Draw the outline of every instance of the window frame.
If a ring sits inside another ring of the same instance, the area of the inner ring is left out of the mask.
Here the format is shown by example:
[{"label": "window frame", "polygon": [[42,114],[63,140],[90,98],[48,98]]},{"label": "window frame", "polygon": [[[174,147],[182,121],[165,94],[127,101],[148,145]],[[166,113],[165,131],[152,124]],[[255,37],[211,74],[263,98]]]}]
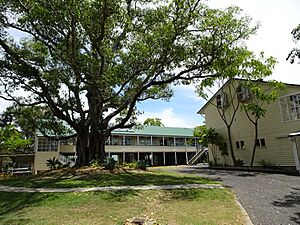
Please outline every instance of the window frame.
[{"label": "window frame", "polygon": [[235,142],[236,144],[236,149],[246,149],[245,145],[245,141],[243,140],[239,140]]},{"label": "window frame", "polygon": [[260,138],[256,140],[256,147],[259,148],[267,148],[266,141],[266,139],[264,138]]},{"label": "window frame", "polygon": [[250,90],[248,87],[240,84],[236,89],[236,96],[238,101],[243,103],[245,102],[249,102],[251,99],[252,98]]},{"label": "window frame", "polygon": [[216,95],[216,102],[217,108],[225,108],[227,105],[227,96],[225,92],[222,92]]},{"label": "window frame", "polygon": [[[297,92],[290,94],[279,97],[279,101],[278,99],[281,116],[281,121],[283,122],[287,122],[300,120],[300,92]],[[294,97],[298,98],[299,99],[294,99],[292,100],[290,99]],[[293,109],[297,112],[292,112],[293,110]],[[285,105],[287,105],[286,107],[282,107]],[[298,101],[298,103],[294,102],[297,101]],[[295,115],[292,114],[294,113]],[[287,115],[284,115],[285,114]]]}]

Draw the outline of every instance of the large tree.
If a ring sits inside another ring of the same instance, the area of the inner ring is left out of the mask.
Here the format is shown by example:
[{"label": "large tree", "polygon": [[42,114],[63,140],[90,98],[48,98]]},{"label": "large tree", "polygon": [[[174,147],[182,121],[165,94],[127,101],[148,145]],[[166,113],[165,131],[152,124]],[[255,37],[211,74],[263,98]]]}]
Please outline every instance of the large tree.
[{"label": "large tree", "polygon": [[[244,41],[257,30],[257,26],[251,26],[249,17],[243,16],[238,8],[231,7],[224,10],[210,9],[199,0],[174,0],[160,1],[126,0],[115,1],[109,0],[75,0],[71,1],[53,0],[0,0],[0,66],[1,98],[15,102],[22,106],[44,105],[49,108],[53,115],[60,120],[66,122],[77,134],[77,145],[78,165],[86,165],[96,154],[102,159],[106,156],[104,146],[105,140],[114,129],[132,126],[136,115],[136,103],[150,99],[169,98],[172,94],[169,84],[189,83],[193,79],[215,76],[223,76],[222,71],[238,60],[240,54],[252,59],[252,54],[246,49]],[[244,60],[241,65],[245,68],[251,68],[251,60]],[[20,41],[9,34],[15,33],[24,37]]]},{"label": "large tree", "polygon": [[[289,59],[291,63],[294,63],[296,58],[297,59],[300,60],[300,48],[295,47],[295,48],[292,49],[289,54],[287,58],[288,61]],[[291,34],[293,35],[293,39],[296,44],[300,39],[300,23],[296,28],[292,30]]]}]

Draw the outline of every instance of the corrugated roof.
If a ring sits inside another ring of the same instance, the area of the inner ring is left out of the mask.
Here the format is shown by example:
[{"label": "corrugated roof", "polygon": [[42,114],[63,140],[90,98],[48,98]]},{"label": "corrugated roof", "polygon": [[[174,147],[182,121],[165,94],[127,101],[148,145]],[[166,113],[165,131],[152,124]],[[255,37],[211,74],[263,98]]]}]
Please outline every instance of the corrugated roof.
[{"label": "corrugated roof", "polygon": [[[184,137],[193,137],[193,128],[187,128],[169,127],[149,126],[144,126],[144,127],[133,129],[119,129],[112,131],[112,134],[127,135],[136,135],[155,136],[165,136]],[[39,136],[44,136],[39,130],[36,135]],[[72,132],[65,134],[67,136],[75,134],[73,133],[75,132]],[[50,136],[54,136],[53,134],[49,133],[48,135]]]},{"label": "corrugated roof", "polygon": [[145,126],[139,129],[121,129],[113,131],[112,134],[127,135],[138,135],[165,136],[184,137],[193,137],[193,128],[185,128],[169,127],[149,126]]}]

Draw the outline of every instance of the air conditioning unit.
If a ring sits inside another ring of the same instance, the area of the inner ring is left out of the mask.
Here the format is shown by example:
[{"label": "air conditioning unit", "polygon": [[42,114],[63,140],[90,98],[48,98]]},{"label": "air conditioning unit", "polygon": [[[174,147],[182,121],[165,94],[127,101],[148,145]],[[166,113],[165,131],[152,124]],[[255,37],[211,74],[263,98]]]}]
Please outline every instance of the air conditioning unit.
[{"label": "air conditioning unit", "polygon": [[222,93],[216,95],[216,103],[218,104],[216,104],[218,108],[225,108],[228,104],[227,97],[226,93],[222,92]]}]

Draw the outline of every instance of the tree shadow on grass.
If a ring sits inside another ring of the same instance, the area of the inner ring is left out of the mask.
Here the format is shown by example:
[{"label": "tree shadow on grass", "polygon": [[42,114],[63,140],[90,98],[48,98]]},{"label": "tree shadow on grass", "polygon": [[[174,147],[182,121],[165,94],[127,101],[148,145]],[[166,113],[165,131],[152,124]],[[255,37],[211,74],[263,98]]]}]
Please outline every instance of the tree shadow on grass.
[{"label": "tree shadow on grass", "polygon": [[0,192],[0,224],[23,224],[30,223],[30,220],[22,217],[22,210],[25,209],[30,206],[33,206],[41,204],[45,199],[49,199],[49,197],[53,197],[53,195],[44,194],[38,193],[22,193]]},{"label": "tree shadow on grass", "polygon": [[[290,193],[290,194],[284,196],[284,198],[273,202],[273,204],[274,206],[290,208],[295,207],[299,207],[300,205],[300,188],[292,188],[292,190]],[[300,212],[296,212],[298,213],[294,213],[295,216],[290,217],[290,220],[296,223],[296,224],[300,224]]]},{"label": "tree shadow on grass", "polygon": [[192,201],[198,199],[200,199],[205,200],[203,199],[217,200],[221,198],[223,199],[226,198],[230,198],[230,197],[229,193],[221,189],[178,189],[174,190],[164,190],[164,192],[169,198],[170,199],[181,200],[185,200]]},{"label": "tree shadow on grass", "polygon": [[211,183],[215,183],[211,179],[207,179],[196,176],[187,176],[157,172],[143,172],[125,171],[115,173],[103,173],[87,174],[83,176],[73,176],[69,178],[63,173],[59,176],[47,177],[48,178],[36,176],[25,178],[19,178],[3,180],[0,181],[0,185],[31,187],[64,188],[89,187],[104,186],[108,186],[149,185],[161,185],[172,184]]}]

